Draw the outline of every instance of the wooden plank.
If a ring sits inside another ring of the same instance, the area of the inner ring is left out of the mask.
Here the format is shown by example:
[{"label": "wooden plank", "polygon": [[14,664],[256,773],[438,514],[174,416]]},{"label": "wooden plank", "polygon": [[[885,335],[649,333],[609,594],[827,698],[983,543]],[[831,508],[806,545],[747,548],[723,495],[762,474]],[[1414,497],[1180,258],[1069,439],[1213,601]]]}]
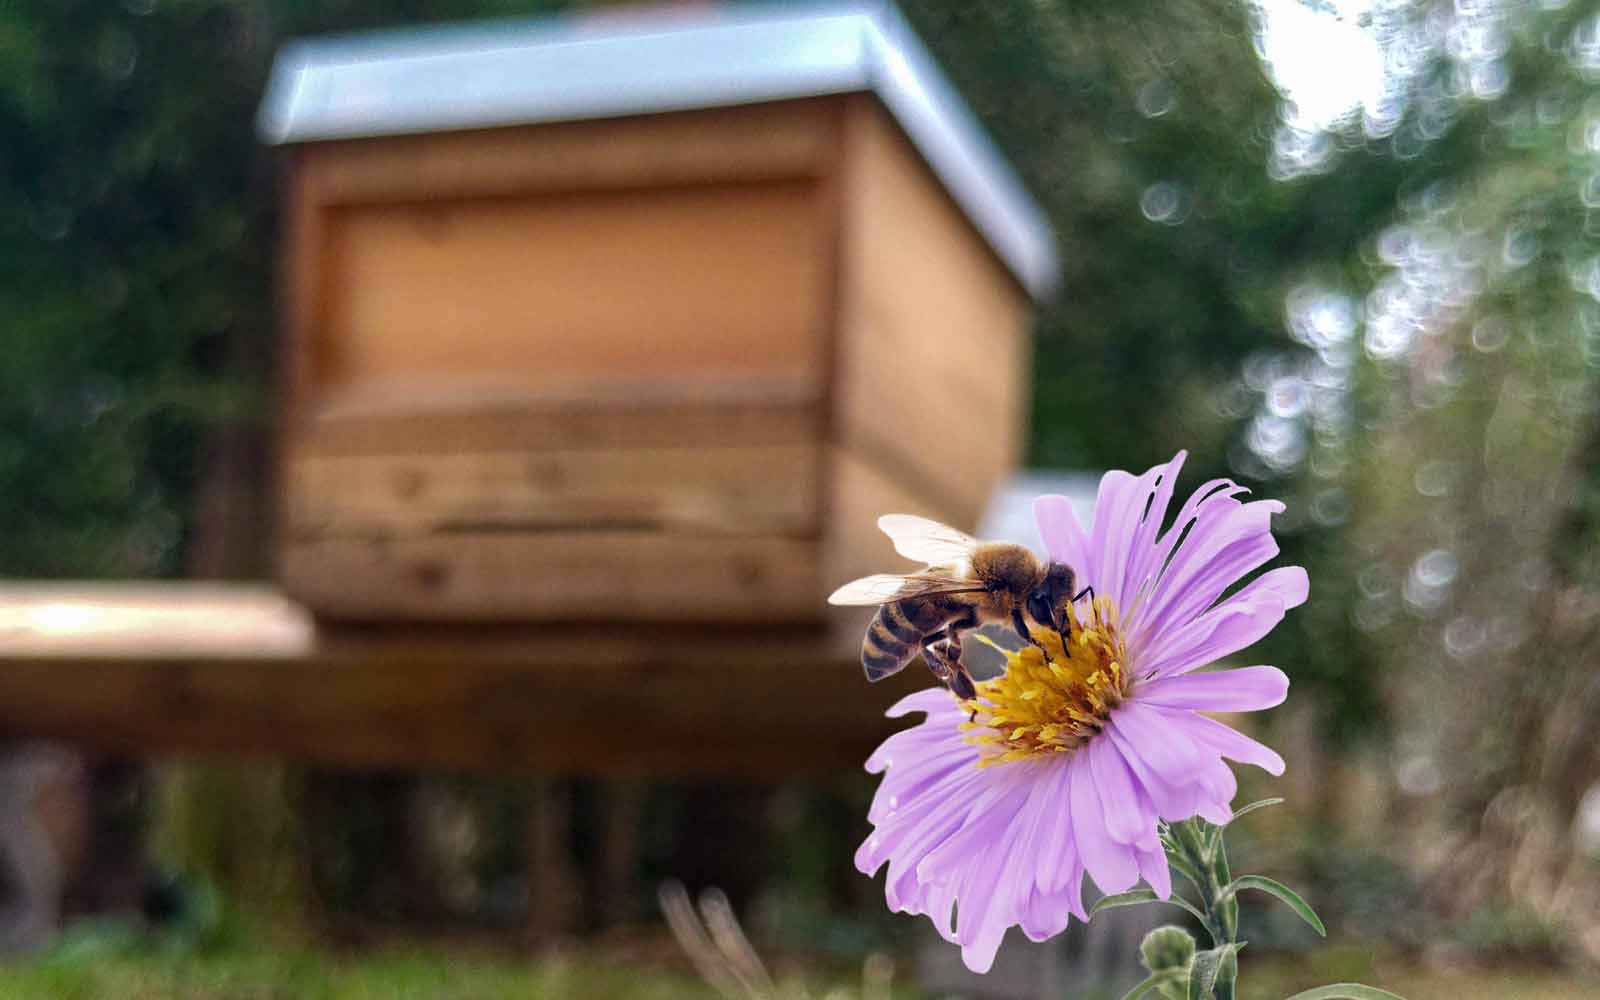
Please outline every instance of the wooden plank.
[{"label": "wooden plank", "polygon": [[0,654],[7,656],[124,656],[289,657],[307,655],[315,640],[311,616],[276,588],[260,585],[183,582],[120,584],[33,581],[0,583]]},{"label": "wooden plank", "polygon": [[813,176],[829,164],[837,128],[838,98],[821,98],[744,107],[492,129],[318,143],[307,147],[308,164],[329,203],[378,202],[624,187],[637,188]]},{"label": "wooden plank", "polygon": [[866,686],[856,664],[830,655],[814,629],[577,626],[500,629],[310,627],[308,616],[273,592],[255,586],[105,585],[9,587],[0,592],[0,731],[14,738],[64,739],[122,752],[269,754],[353,767],[442,767],[609,776],[703,774],[773,777],[858,767],[875,742],[902,724],[883,719],[883,709],[927,680],[911,671],[881,686]]},{"label": "wooden plank", "polygon": [[305,404],[314,369],[313,332],[323,325],[322,309],[326,303],[323,214],[314,177],[305,168],[304,154],[296,151],[284,169],[284,229],[279,265],[277,296],[285,362],[280,376],[282,412],[296,412]]},{"label": "wooden plank", "polygon": [[289,538],[370,534],[375,527],[397,535],[476,530],[487,532],[613,528],[721,535],[817,536],[819,447],[812,445],[764,445],[747,447],[563,449],[539,451],[455,451],[442,453],[290,456],[287,485]]},{"label": "wooden plank", "polygon": [[444,532],[408,538],[375,531],[369,537],[305,537],[286,540],[279,577],[288,593],[325,616],[366,620],[455,621],[672,621],[782,623],[818,621],[822,615],[817,542],[790,538],[695,537],[654,532]]},{"label": "wooden plank", "polygon": [[580,395],[523,394],[494,397],[478,393],[462,395],[365,391],[334,394],[292,427],[291,452],[304,455],[407,454],[462,450],[521,450],[770,445],[802,445],[818,440],[822,418],[813,379],[794,379],[645,387],[593,387]]},{"label": "wooden plank", "polygon": [[970,523],[976,520],[993,488],[1019,462],[1024,438],[1031,347],[1027,329],[1029,306],[1023,291],[948,197],[883,111],[870,98],[852,98],[848,118],[844,264],[839,305],[842,332],[837,386],[837,438]]},{"label": "wooden plank", "polygon": [[734,378],[753,375],[798,376],[819,371],[823,316],[824,226],[814,181],[774,181],[739,185],[613,190],[501,199],[472,198],[341,207],[326,220],[333,265],[327,326],[317,331],[318,384],[337,387],[367,381],[517,389],[575,386],[616,378]]}]

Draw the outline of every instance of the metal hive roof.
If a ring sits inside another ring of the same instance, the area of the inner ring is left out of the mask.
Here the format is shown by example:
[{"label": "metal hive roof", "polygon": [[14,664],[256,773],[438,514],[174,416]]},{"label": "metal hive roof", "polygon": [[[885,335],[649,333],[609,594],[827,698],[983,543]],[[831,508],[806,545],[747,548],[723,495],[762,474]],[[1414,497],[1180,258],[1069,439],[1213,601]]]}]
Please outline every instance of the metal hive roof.
[{"label": "metal hive roof", "polygon": [[1052,293],[1059,275],[1055,244],[1047,221],[899,13],[889,4],[860,2],[822,6],[780,4],[653,11],[410,29],[296,40],[279,52],[257,117],[263,140],[275,144],[467,129],[706,108],[830,94],[872,91],[892,114],[957,204],[1023,286],[1038,299]]}]

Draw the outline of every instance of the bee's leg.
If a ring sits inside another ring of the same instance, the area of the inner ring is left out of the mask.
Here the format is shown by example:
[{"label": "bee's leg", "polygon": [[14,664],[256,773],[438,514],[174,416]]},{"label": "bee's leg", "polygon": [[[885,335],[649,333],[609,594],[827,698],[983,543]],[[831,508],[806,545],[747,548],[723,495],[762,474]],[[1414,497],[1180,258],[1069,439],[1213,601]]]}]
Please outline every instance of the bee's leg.
[{"label": "bee's leg", "polygon": [[1038,647],[1042,653],[1047,653],[1044,646],[1038,640],[1034,638],[1026,623],[1020,608],[1013,608],[1011,614],[1012,627],[1022,641]]},{"label": "bee's leg", "polygon": [[950,670],[945,649],[949,637],[946,629],[941,629],[922,638],[922,654],[924,662],[936,679],[947,686],[950,686]]},{"label": "bee's leg", "polygon": [[[1061,609],[1061,622],[1057,625],[1058,636],[1062,638],[1063,650],[1067,650],[1066,640],[1071,630],[1071,619],[1066,610]],[[1074,604],[1086,595],[1090,598],[1092,606],[1095,599],[1095,592],[1093,586],[1087,585],[1079,592],[1071,598],[1071,603]]]},{"label": "bee's leg", "polygon": [[[975,682],[960,660],[959,640],[953,636],[948,636],[925,648],[924,653],[931,665],[937,661],[938,666],[934,672],[955,697],[963,701],[973,701],[977,696]],[[978,710],[974,707],[969,715],[969,721],[975,719]]]},{"label": "bee's leg", "polygon": [[[949,674],[948,685],[953,693],[961,700],[970,702],[978,697],[974,679],[962,661],[961,633],[965,629],[973,627],[977,624],[976,614],[969,614],[962,619],[947,626],[948,637],[941,645],[941,655],[945,657]],[[977,710],[974,706],[969,716],[969,721],[975,720]]]},{"label": "bee's leg", "polygon": [[[977,698],[978,693],[975,686],[975,681],[967,670],[960,664],[958,659],[952,662],[949,685],[952,692],[963,701],[970,702]],[[969,721],[974,720],[978,711],[975,706],[969,715]]]},{"label": "bee's leg", "polygon": [[933,647],[947,638],[947,633],[945,629],[941,629],[923,637],[921,642],[924,658],[932,665],[933,660],[931,659]]}]

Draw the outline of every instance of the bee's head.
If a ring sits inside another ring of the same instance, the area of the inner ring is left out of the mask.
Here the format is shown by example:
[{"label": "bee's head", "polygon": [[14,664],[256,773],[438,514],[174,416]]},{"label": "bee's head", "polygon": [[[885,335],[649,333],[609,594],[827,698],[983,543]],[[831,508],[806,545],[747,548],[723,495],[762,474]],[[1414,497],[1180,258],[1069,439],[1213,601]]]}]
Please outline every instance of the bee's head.
[{"label": "bee's head", "polygon": [[1066,606],[1075,592],[1075,574],[1072,568],[1064,563],[1052,562],[1048,566],[1041,580],[1027,597],[1026,608],[1029,615],[1040,625],[1059,630],[1065,626],[1067,618]]}]

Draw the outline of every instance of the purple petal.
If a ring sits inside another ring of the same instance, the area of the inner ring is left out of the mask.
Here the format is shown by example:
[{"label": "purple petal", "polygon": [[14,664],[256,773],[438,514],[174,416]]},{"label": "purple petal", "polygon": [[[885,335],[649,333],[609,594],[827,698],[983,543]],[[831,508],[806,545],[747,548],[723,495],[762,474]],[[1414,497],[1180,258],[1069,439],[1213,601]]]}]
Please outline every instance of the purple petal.
[{"label": "purple petal", "polygon": [[1126,566],[1145,501],[1158,473],[1154,470],[1139,478],[1120,470],[1110,470],[1102,476],[1096,502],[1090,544],[1094,573],[1090,580],[1097,589],[1121,605],[1126,582]]},{"label": "purple petal", "polygon": [[1137,848],[1136,853],[1140,874],[1160,899],[1168,899],[1171,894],[1171,873],[1165,853],[1158,844],[1152,848]]},{"label": "purple petal", "polygon": [[1148,839],[1154,830],[1157,818],[1153,808],[1140,792],[1129,769],[1112,742],[1097,738],[1080,752],[1088,757],[1089,769],[1099,796],[1107,830],[1113,839],[1124,845]]},{"label": "purple petal", "polygon": [[1125,570],[1145,497],[1153,481],[1118,470],[1112,470],[1102,476],[1095,508],[1091,539],[1098,571],[1094,582],[1098,589],[1122,607],[1122,594],[1127,582]]},{"label": "purple petal", "polygon": [[1175,787],[1192,783],[1198,749],[1190,738],[1180,729],[1173,729],[1157,711],[1136,700],[1130,700],[1115,710],[1108,725],[1121,733],[1132,747],[1135,754],[1146,762],[1164,781]]},{"label": "purple petal", "polygon": [[1285,768],[1284,761],[1275,751],[1223,724],[1202,716],[1191,715],[1187,729],[1193,738],[1214,750],[1222,756],[1233,760],[1258,766],[1275,776],[1281,775]]},{"label": "purple petal", "polygon": [[1033,507],[1035,519],[1047,552],[1052,560],[1062,562],[1074,568],[1081,577],[1091,581],[1097,578],[1097,567],[1092,558],[1088,537],[1081,525],[1070,501],[1066,497],[1058,495],[1046,495],[1036,498]]},{"label": "purple petal", "polygon": [[1200,520],[1174,556],[1147,601],[1145,631],[1140,641],[1159,644],[1164,636],[1207,610],[1228,588],[1275,556],[1279,550],[1270,530],[1272,516],[1284,508],[1280,502],[1263,500],[1240,505],[1230,499],[1232,509],[1219,509]]},{"label": "purple petal", "polygon": [[[865,765],[866,770],[872,773],[879,773],[897,766],[901,768],[892,780],[904,782],[914,769],[919,772],[940,763],[946,763],[945,758],[958,756],[976,762],[977,748],[962,741],[950,740],[938,732],[941,726],[924,723],[891,735],[869,757]],[[950,720],[947,725],[952,728],[959,725],[958,720]]]},{"label": "purple petal", "polygon": [[1119,608],[1131,608],[1147,579],[1159,568],[1156,559],[1156,539],[1164,522],[1177,479],[1186,458],[1186,452],[1180,450],[1170,462],[1155,467],[1146,475],[1152,478],[1148,496],[1148,504],[1139,501],[1144,510],[1131,540],[1124,576],[1123,592],[1117,596]]},{"label": "purple petal", "polygon": [[1065,889],[1055,893],[1048,893],[1035,888],[1031,894],[1020,916],[1020,924],[1025,935],[1032,941],[1042,942],[1064,931],[1070,921],[1072,907],[1068,897],[1070,891]]},{"label": "purple petal", "polygon": [[[886,882],[886,897],[892,909],[901,909],[903,901],[916,898],[918,861],[962,828],[963,812],[957,809],[939,809],[940,796],[930,796],[931,801],[908,810],[894,822],[880,823],[857,851],[857,869],[871,876],[887,860],[889,867]],[[961,802],[976,794],[972,782],[963,785],[952,782],[946,791],[947,801]]]},{"label": "purple petal", "polygon": [[1218,607],[1162,639],[1159,651],[1152,649],[1138,668],[1140,675],[1151,678],[1186,673],[1250,646],[1271,631],[1282,619],[1287,610],[1303,602],[1307,592],[1307,578],[1302,567],[1283,567],[1264,574]]},{"label": "purple petal", "polygon": [[1195,815],[1200,793],[1198,786],[1189,784],[1174,786],[1166,781],[1149,767],[1135,752],[1122,734],[1113,729],[1108,729],[1107,734],[1117,746],[1124,760],[1134,774],[1144,794],[1151,802],[1160,818],[1172,822],[1180,821]]},{"label": "purple petal", "polygon": [[1140,703],[1196,711],[1241,712],[1268,709],[1282,703],[1287,695],[1289,680],[1281,670],[1271,666],[1255,666],[1243,668],[1165,677],[1137,685],[1135,696]]},{"label": "purple petal", "polygon": [[1151,573],[1154,578],[1137,608],[1123,610],[1129,617],[1126,622],[1131,643],[1142,642],[1143,636],[1159,623],[1150,613],[1152,603],[1162,598],[1167,588],[1166,582],[1171,572],[1174,556],[1181,544],[1186,549],[1192,536],[1204,532],[1205,528],[1227,512],[1240,506],[1233,496],[1249,491],[1225,479],[1216,479],[1208,482],[1192,493],[1171,525],[1156,544],[1151,560]]},{"label": "purple petal", "polygon": [[913,712],[925,712],[931,716],[940,713],[960,714],[960,703],[943,687],[935,687],[918,691],[904,697],[898,701],[885,712],[886,717],[893,718],[902,717]]},{"label": "purple petal", "polygon": [[923,857],[917,865],[917,876],[920,881],[928,882],[939,881],[973,857],[994,853],[1001,840],[1008,835],[1029,797],[1030,782],[1011,776],[1000,776],[966,810],[961,829]]},{"label": "purple petal", "polygon": [[1017,872],[1007,865],[1016,848],[1017,830],[1015,826],[988,851],[976,858],[966,881],[966,893],[957,913],[958,937],[962,939],[963,961],[971,971],[981,974],[988,971],[1009,927],[1016,922],[1031,892],[1031,881],[1025,873]]},{"label": "purple petal", "polygon": [[1202,792],[1196,806],[1196,813],[1208,821],[1222,826],[1232,819],[1231,803],[1237,791],[1237,781],[1232,771],[1223,761],[1207,748],[1204,765],[1197,772],[1197,783]]},{"label": "purple petal", "polygon": [[1091,772],[1083,755],[1075,753],[1069,761],[1070,777],[1069,797],[1074,838],[1080,856],[1091,877],[1103,892],[1110,894],[1125,891],[1138,880],[1137,864],[1131,849],[1113,840],[1108,834]]},{"label": "purple petal", "polygon": [[[1057,892],[1066,887],[1074,865],[1079,863],[1069,812],[1070,769],[1065,761],[1053,764],[1044,780],[1044,790],[1051,807],[1040,816],[1042,824],[1036,883],[1044,891]],[[1081,881],[1081,867],[1078,876]]]}]

